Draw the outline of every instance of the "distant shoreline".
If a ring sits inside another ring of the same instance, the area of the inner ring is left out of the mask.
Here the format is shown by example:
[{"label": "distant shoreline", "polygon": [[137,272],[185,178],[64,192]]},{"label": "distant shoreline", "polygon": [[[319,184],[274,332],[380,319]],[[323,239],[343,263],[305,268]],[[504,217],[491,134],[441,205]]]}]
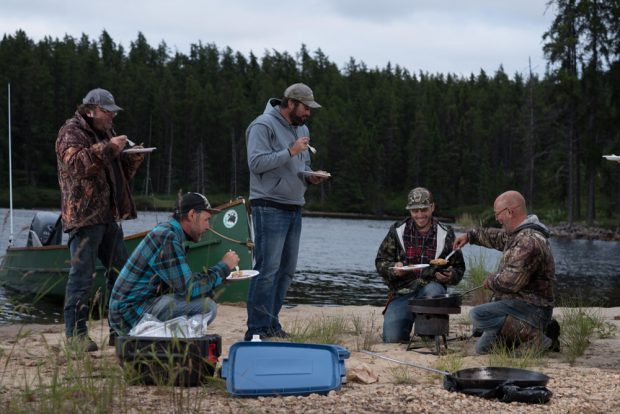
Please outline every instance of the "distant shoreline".
[{"label": "distant shoreline", "polygon": [[[548,225],[551,232],[551,237],[561,239],[579,239],[609,241],[620,241],[620,227],[614,230],[595,226],[589,226],[582,224],[574,224],[570,226],[566,223],[561,223],[554,225]],[[404,218],[405,214],[401,216],[354,213],[315,211],[303,210],[303,216],[308,217],[319,217],[349,219],[382,220],[390,220],[395,221]],[[455,231],[460,232],[465,231],[468,227],[462,226],[455,222],[455,217],[436,217],[442,222],[451,224]]]}]

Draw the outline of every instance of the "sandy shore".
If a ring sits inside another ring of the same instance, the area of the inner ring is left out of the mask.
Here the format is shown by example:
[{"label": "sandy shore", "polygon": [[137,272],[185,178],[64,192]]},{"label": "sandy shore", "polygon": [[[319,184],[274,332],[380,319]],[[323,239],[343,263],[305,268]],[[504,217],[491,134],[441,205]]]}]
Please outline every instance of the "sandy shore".
[{"label": "sandy shore", "polygon": [[[539,366],[527,368],[545,373],[552,378],[547,385],[554,395],[546,406],[517,403],[506,404],[495,400],[488,400],[443,390],[441,376],[426,371],[376,358],[357,351],[359,339],[351,334],[343,335],[341,343],[351,351],[351,357],[346,362],[347,371],[352,372],[365,367],[379,380],[369,385],[351,380],[345,382],[340,391],[332,391],[327,396],[248,398],[231,397],[223,387],[197,387],[172,390],[149,386],[127,386],[125,394],[115,397],[114,412],[195,412],[324,413],[401,412],[452,413],[466,410],[472,412],[560,413],[605,413],[620,412],[620,338],[595,339],[585,354],[572,365],[563,361],[561,354],[549,353]],[[65,379],[72,363],[63,359],[64,342],[62,325],[11,325],[0,327],[0,412],[13,399],[23,395],[26,388],[35,389],[42,381],[51,380],[58,372],[48,366],[51,356],[56,366],[66,367]],[[340,317],[352,322],[355,318],[369,326],[374,323],[375,336],[378,340],[382,323],[381,308],[368,306],[322,307],[308,306],[284,308],[280,316],[286,329],[293,330],[313,319]],[[244,337],[246,308],[221,304],[212,332],[222,335],[222,358],[226,357],[230,346]],[[396,359],[434,367],[440,358],[423,348],[416,351],[406,351],[406,345],[378,343],[372,347],[374,352]],[[92,337],[103,348],[87,357],[97,366],[116,362],[115,349],[106,345],[108,328],[104,321],[92,321],[90,328]],[[488,357],[473,356],[473,341],[454,341],[449,343],[450,350],[465,355],[463,367],[488,366]],[[451,335],[467,334],[469,328],[464,322],[468,308],[464,306],[462,314],[451,316]],[[600,308],[601,315],[620,329],[620,308]],[[409,379],[407,384],[396,384],[403,375]],[[556,315],[561,315],[562,309],[556,309]]]}]

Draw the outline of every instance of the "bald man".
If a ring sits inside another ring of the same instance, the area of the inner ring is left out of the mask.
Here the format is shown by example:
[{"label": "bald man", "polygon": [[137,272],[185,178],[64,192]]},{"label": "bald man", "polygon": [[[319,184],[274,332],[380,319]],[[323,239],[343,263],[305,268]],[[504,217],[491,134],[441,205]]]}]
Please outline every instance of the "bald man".
[{"label": "bald man", "polygon": [[556,281],[554,260],[548,240],[550,233],[546,226],[539,221],[536,215],[528,215],[524,197],[518,191],[507,191],[496,198],[493,206],[495,218],[503,228],[475,228],[456,238],[453,248],[458,249],[468,243],[498,250],[503,252],[497,272],[488,275],[483,286],[493,292],[492,301],[472,308],[470,315],[474,329],[483,333],[476,345],[476,353],[485,355],[498,341],[517,346],[524,343],[536,346],[543,350],[559,350],[558,331],[549,337],[543,333],[551,320],[554,303],[554,290]]}]

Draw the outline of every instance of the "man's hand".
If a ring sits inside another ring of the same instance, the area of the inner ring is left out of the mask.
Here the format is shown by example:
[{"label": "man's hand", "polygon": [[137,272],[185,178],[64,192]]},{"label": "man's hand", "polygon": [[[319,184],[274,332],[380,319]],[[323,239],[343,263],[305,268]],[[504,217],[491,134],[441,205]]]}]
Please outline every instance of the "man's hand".
[{"label": "man's hand", "polygon": [[238,255],[235,251],[231,250],[230,250],[223,256],[222,260],[231,270],[237,266],[240,260]]},{"label": "man's hand", "polygon": [[491,278],[492,280],[493,275],[488,275],[484,282],[483,283],[483,288],[488,289],[490,289],[489,285]]},{"label": "man's hand", "polygon": [[119,136],[111,137],[109,143],[115,153],[116,154],[120,154],[125,147],[127,143],[127,136],[125,135],[121,135]]},{"label": "man's hand", "polygon": [[453,268],[452,266],[449,267],[440,271],[435,272],[434,277],[441,283],[449,283],[452,278],[452,274]]},{"label": "man's hand", "polygon": [[[307,181],[312,184],[318,184],[328,179],[330,177],[326,176],[318,176],[312,175],[306,177]],[[315,171],[319,173],[324,173],[325,175],[329,174],[327,172],[322,170]]]},{"label": "man's hand", "polygon": [[464,233],[456,238],[452,246],[453,250],[455,250],[459,249],[466,244],[469,243],[469,238],[468,233]]},{"label": "man's hand", "polygon": [[308,149],[308,145],[310,138],[306,136],[307,137],[302,137],[297,139],[291,147],[289,147],[289,151],[292,157],[293,156],[297,155],[300,153]]}]

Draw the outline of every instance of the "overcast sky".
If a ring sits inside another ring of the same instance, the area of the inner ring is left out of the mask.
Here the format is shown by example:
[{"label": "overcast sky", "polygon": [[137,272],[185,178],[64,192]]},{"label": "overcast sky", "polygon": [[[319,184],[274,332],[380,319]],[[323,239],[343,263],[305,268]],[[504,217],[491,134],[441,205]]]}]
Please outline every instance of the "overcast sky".
[{"label": "overcast sky", "polygon": [[0,30],[11,35],[21,28],[35,42],[46,36],[61,38],[66,34],[78,38],[84,33],[96,40],[104,29],[127,50],[141,31],[153,48],[165,41],[170,50],[187,54],[190,44],[213,43],[221,50],[228,47],[247,56],[252,52],[260,59],[267,51],[289,52],[294,57],[304,43],[310,52],[321,49],[328,58],[342,69],[351,57],[371,68],[384,68],[388,62],[406,68],[411,72],[450,73],[461,75],[478,74],[481,68],[491,75],[502,65],[510,77],[516,72],[527,74],[529,57],[534,71],[541,74],[546,70],[542,49],[542,35],[548,29],[556,11],[546,7],[547,0],[317,0],[295,1],[248,0],[0,0]]}]

